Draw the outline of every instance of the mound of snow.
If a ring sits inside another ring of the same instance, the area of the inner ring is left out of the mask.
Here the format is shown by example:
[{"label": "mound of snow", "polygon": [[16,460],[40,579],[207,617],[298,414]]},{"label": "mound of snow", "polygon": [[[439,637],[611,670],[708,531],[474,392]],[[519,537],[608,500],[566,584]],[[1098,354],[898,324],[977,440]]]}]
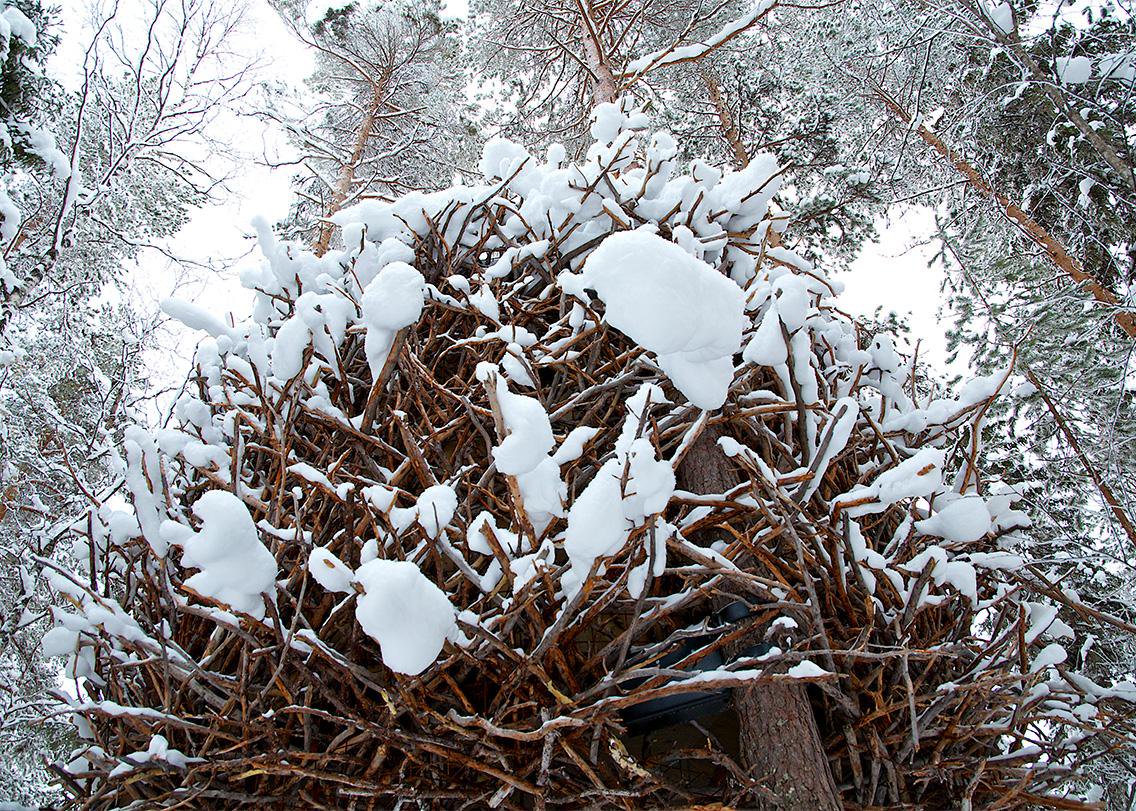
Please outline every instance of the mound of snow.
[{"label": "mound of snow", "polygon": [[655,355],[660,366],[674,384],[693,404],[708,410],[722,406],[734,373],[732,356],[739,351],[746,321],[743,292],[735,283],[679,246],[645,230],[612,233],[587,259],[580,274],[561,273],[560,284],[567,292],[586,300],[586,290],[594,290],[605,306],[604,320]]},{"label": "mound of snow", "polygon": [[355,580],[365,590],[356,603],[356,617],[362,629],[380,645],[383,663],[394,672],[416,676],[430,666],[438,656],[446,639],[456,635],[455,611],[445,594],[411,562],[376,559],[361,565],[355,572]]},{"label": "mound of snow", "polygon": [[263,593],[272,593],[278,570],[274,556],[261,542],[248,508],[234,494],[224,491],[210,491],[201,496],[193,506],[193,513],[203,521],[200,531],[187,533],[181,541],[183,548],[182,565],[201,570],[185,581],[187,586],[197,592],[259,619],[264,617]]},{"label": "mound of snow", "polygon": [[964,543],[975,541],[986,535],[991,529],[991,518],[984,499],[976,495],[957,499],[927,519],[916,522],[916,528],[922,533],[939,537],[949,542]]},{"label": "mound of snow", "polygon": [[416,322],[421,314],[425,299],[425,280],[418,271],[404,262],[396,261],[383,268],[367,287],[363,294],[361,304],[363,320],[367,327],[365,349],[373,380],[377,379],[390,351],[397,331]]}]

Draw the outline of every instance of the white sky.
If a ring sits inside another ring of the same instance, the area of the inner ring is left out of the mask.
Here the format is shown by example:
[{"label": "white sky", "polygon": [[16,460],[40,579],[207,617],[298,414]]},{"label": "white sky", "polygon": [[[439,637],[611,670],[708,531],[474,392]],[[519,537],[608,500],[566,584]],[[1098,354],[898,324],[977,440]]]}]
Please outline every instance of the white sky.
[{"label": "white sky", "polygon": [[[285,216],[292,201],[291,179],[296,167],[269,168],[264,159],[267,154],[275,159],[292,154],[282,131],[248,115],[228,112],[212,127],[211,136],[233,147],[233,159],[211,161],[230,176],[227,189],[214,204],[193,211],[187,224],[164,245],[170,253],[187,260],[180,268],[156,251],[144,251],[135,267],[129,269],[130,293],[141,309],[156,311],[160,301],[173,294],[205,305],[216,311],[243,317],[251,310],[252,296],[239,285],[238,272],[257,259],[250,222],[259,215],[273,222]],[[299,89],[315,64],[308,48],[296,40],[266,0],[247,0],[244,20],[230,46],[239,57],[255,64],[252,81],[279,83]],[[64,0],[61,42],[48,69],[64,85],[75,90],[81,86],[84,51],[90,36],[91,0]],[[176,385],[184,376],[199,336],[173,321],[160,339],[160,348],[148,360],[154,386]],[[119,18],[128,26],[144,17],[147,0],[121,0]]]},{"label": "white sky", "polygon": [[953,364],[948,364],[945,332],[950,313],[944,304],[940,290],[945,277],[941,263],[930,264],[934,249],[925,243],[935,232],[934,213],[930,208],[912,206],[876,221],[878,240],[865,246],[849,271],[838,278],[847,285],[837,304],[853,316],[872,316],[878,306],[883,308],[883,316],[890,310],[907,317],[912,341],[919,341],[919,357],[939,371],[964,372],[966,365],[962,356]]}]

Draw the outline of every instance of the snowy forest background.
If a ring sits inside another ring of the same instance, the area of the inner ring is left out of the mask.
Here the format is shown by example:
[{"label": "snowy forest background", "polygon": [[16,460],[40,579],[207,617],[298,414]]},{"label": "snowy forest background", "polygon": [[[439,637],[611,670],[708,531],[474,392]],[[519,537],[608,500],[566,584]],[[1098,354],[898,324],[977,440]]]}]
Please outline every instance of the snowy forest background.
[{"label": "snowy forest background", "polygon": [[[32,806],[63,802],[66,768],[87,735],[68,710],[92,674],[65,657],[82,644],[60,615],[86,599],[59,581],[65,571],[96,580],[96,549],[138,535],[136,470],[148,451],[136,432],[198,423],[188,372],[201,329],[221,342],[252,312],[262,260],[289,239],[317,256],[355,248],[329,219],[357,206],[494,178],[502,137],[550,164],[588,160],[593,142],[612,144],[621,128],[641,129],[632,108],[672,136],[677,161],[703,180],[772,155],[780,188],[765,215],[788,264],[812,268],[849,288],[835,303],[856,317],[866,347],[876,334],[897,333],[896,352],[875,343],[877,370],[929,393],[976,378],[994,380],[998,394],[962,432],[1029,518],[1013,527],[984,526],[1026,568],[1045,569],[1053,587],[1040,603],[1057,608],[1070,638],[1030,673],[1072,669],[1121,699],[1135,700],[1136,454],[1133,283],[1136,278],[1136,31],[1131,2],[1107,0],[835,0],[830,2],[473,0],[468,8],[427,2],[332,3],[129,0],[97,4],[8,1],[0,9],[0,582],[0,800]],[[1095,807],[1136,808],[1136,759],[1115,742],[1084,762],[1060,796]],[[207,436],[198,447],[160,447],[190,466],[226,472]],[[449,292],[489,318],[499,303],[466,287]],[[173,747],[119,763],[159,759],[174,772],[193,760]],[[606,100],[624,112],[615,125],[591,109]],[[1126,709],[1111,720],[1114,732],[1131,733]]]}]

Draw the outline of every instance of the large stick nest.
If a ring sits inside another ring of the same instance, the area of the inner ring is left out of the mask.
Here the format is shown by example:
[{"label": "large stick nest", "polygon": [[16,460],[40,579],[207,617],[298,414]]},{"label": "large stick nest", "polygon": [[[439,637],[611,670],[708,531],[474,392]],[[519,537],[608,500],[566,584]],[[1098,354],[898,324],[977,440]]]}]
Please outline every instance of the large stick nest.
[{"label": "large stick nest", "polygon": [[[627,708],[670,695],[753,689],[778,680],[806,685],[835,782],[847,807],[1079,807],[1062,787],[1102,747],[1088,745],[1123,719],[1058,663],[1031,670],[1035,654],[1049,643],[1031,621],[1030,601],[1086,613],[1031,563],[1010,569],[976,567],[975,601],[935,575],[960,554],[1005,552],[1016,536],[995,526],[977,542],[953,545],[915,531],[928,500],[907,498],[862,515],[838,498],[932,444],[982,493],[978,436],[988,396],[915,431],[885,426],[865,408],[841,451],[821,465],[839,393],[880,403],[881,370],[839,368],[832,348],[814,337],[811,364],[820,391],[814,402],[770,367],[740,363],[725,406],[710,414],[686,403],[643,349],[604,322],[601,301],[572,327],[574,300],[556,289],[557,274],[579,264],[621,218],[582,244],[571,227],[516,226],[522,201],[505,180],[495,192],[435,208],[413,232],[414,266],[439,290],[450,276],[478,277],[509,248],[548,239],[547,251],[516,260],[507,276],[485,281],[501,304],[500,320],[539,338],[519,353],[559,439],[582,424],[600,429],[579,458],[561,466],[571,503],[610,456],[632,393],[645,381],[660,384],[673,405],[655,408],[641,431],[686,483],[693,464],[724,464],[737,484],[719,495],[677,490],[660,517],[681,530],[665,543],[665,568],[658,566],[657,521],[636,526],[621,549],[599,561],[576,595],[562,594],[564,516],[536,531],[512,479],[495,471],[491,450],[502,440],[503,421],[475,367],[501,358],[503,341],[472,339],[491,322],[462,295],[431,295],[418,323],[400,332],[379,380],[371,379],[361,324],[350,326],[331,363],[307,348],[304,372],[284,384],[226,356],[239,350],[220,338],[201,356],[192,387],[210,417],[183,421],[178,430],[213,448],[221,425],[225,458],[135,448],[149,488],[173,520],[195,524],[187,508],[208,490],[228,489],[244,500],[279,568],[277,592],[266,597],[264,620],[233,612],[184,586],[192,571],[156,554],[143,529],[117,534],[93,516],[88,572],[54,578],[67,600],[93,621],[76,643],[90,675],[77,708],[89,723],[80,759],[56,771],[79,805],[92,808],[258,804],[273,807],[380,808],[402,801],[476,807],[735,805],[772,803],[760,774],[750,774],[738,749],[738,720],[731,711],[643,735],[628,729]],[[393,673],[352,612],[355,595],[330,594],[308,574],[311,548],[324,547],[353,569],[360,565],[367,542],[379,557],[411,560],[451,599],[465,642],[448,642],[435,663],[416,677]],[[396,489],[401,508],[438,482],[459,493],[457,515],[437,540],[415,524],[400,532],[362,491],[377,483]],[[521,566],[490,532],[490,556],[469,549],[466,527],[483,510],[542,553]],[[771,272],[815,273],[768,248],[768,219],[728,240],[757,261],[757,279]],[[627,224],[643,222],[636,199],[616,196],[620,169],[603,168],[575,191],[614,201]],[[872,340],[818,295],[813,310],[867,347]],[[273,305],[272,330],[294,311],[296,290],[262,294]],[[191,760],[128,757],[151,748],[156,733]],[[349,281],[359,251],[353,247],[320,260]],[[908,369],[903,387],[910,399],[927,399],[926,384]],[[902,566],[936,543],[949,557]],[[668,240],[685,211],[655,220]],[[294,471],[299,462],[325,474],[326,483]],[[745,448],[726,460],[722,437]],[[808,418],[819,427],[812,441],[801,428]],[[700,682],[683,681],[700,668],[711,672]],[[1073,713],[1090,697],[1095,713]],[[774,646],[755,661],[754,644]]]}]

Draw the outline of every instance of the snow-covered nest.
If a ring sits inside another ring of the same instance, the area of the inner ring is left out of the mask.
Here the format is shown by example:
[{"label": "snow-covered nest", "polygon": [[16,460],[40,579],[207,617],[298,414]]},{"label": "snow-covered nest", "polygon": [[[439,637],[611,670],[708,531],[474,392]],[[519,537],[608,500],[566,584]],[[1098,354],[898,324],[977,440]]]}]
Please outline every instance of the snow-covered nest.
[{"label": "snow-covered nest", "polygon": [[[535,803],[673,805],[705,798],[750,806],[761,789],[741,778],[736,741],[700,736],[676,769],[672,751],[643,753],[626,736],[620,710],[654,696],[810,682],[821,736],[842,798],[851,805],[948,807],[1072,801],[1064,786],[1134,686],[1097,684],[1067,668],[1068,617],[1084,608],[1024,558],[1029,519],[1014,509],[1015,493],[980,470],[976,433],[1006,374],[974,381],[953,394],[934,391],[884,334],[866,335],[834,308],[840,285],[781,244],[767,211],[778,182],[776,161],[761,155],[740,171],[680,171],[671,137],[643,132],[644,118],[610,105],[597,112],[599,140],[578,165],[554,149],[544,161],[503,140],[485,146],[482,184],[361,205],[337,215],[346,248],[319,256],[260,231],[265,262],[242,279],[258,296],[252,317],[235,325],[180,301],[165,309],[204,332],[191,391],[176,404],[177,428],[131,432],[123,460],[131,510],[100,509],[91,520],[93,571],[55,577],[61,600],[51,646],[82,686],[75,707],[85,743],[66,766],[70,789],[92,807],[267,801],[333,807],[415,798],[521,807]],[[157,734],[179,759],[139,760]],[[774,646],[759,659],[738,653],[763,639]],[[741,603],[744,619],[727,621],[721,607]]]}]

